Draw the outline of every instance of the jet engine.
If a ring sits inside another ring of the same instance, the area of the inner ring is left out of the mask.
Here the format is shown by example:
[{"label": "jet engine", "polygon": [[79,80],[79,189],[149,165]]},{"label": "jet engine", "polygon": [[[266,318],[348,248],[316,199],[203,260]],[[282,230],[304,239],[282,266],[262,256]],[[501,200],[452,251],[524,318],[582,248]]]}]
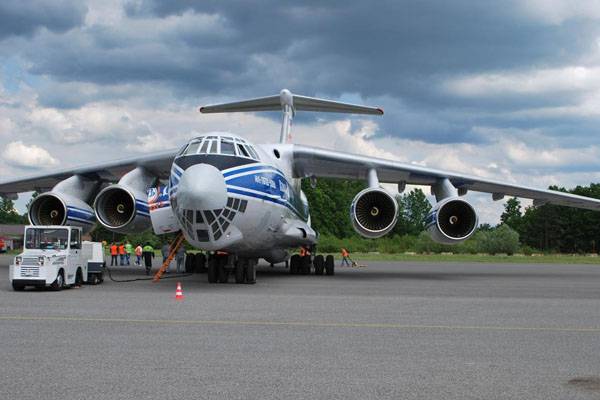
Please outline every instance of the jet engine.
[{"label": "jet engine", "polygon": [[99,222],[106,228],[112,231],[122,233],[130,233],[142,231],[151,227],[151,223],[149,211],[147,190],[155,183],[156,177],[152,176],[146,169],[139,167],[122,177],[118,184],[114,184],[106,187],[99,193],[95,200],[94,205],[95,214]]},{"label": "jet engine", "polygon": [[29,207],[28,214],[29,220],[32,225],[69,225],[82,227],[83,231],[87,233],[94,227],[96,221],[93,210],[87,202],[98,188],[98,182],[92,181],[77,175],[75,175],[57,184],[50,192],[42,193],[33,199]]},{"label": "jet engine", "polygon": [[354,230],[362,236],[368,238],[379,238],[392,230],[396,223],[397,219],[398,207],[397,202],[393,196],[382,188],[367,188],[356,195],[351,205],[350,214]]},{"label": "jet engine", "polygon": [[449,197],[437,203],[433,208],[426,220],[426,229],[434,241],[443,244],[457,244],[467,239],[475,232],[478,222],[478,215],[472,206],[466,201],[456,197]]}]

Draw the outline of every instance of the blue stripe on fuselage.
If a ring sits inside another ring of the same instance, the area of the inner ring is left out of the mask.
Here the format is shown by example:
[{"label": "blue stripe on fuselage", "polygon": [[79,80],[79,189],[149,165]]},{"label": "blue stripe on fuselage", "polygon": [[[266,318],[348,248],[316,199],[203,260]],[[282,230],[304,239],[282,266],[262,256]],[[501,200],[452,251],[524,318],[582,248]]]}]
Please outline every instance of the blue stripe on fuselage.
[{"label": "blue stripe on fuselage", "polygon": [[[274,171],[267,167],[263,167],[255,172],[250,171],[245,175],[239,176],[235,176],[226,180],[228,192],[241,194],[273,202],[288,207],[303,220],[307,220],[308,214],[304,204],[302,202],[300,196],[288,182],[284,175]],[[244,172],[236,171],[236,175]]]},{"label": "blue stripe on fuselage", "polygon": [[255,170],[267,169],[271,169],[276,171],[280,174],[284,176],[286,175],[280,170],[274,166],[266,164],[261,164],[255,165],[257,164],[247,167],[239,168],[231,170],[227,170],[223,172],[223,176],[226,178],[230,176],[234,175]]}]

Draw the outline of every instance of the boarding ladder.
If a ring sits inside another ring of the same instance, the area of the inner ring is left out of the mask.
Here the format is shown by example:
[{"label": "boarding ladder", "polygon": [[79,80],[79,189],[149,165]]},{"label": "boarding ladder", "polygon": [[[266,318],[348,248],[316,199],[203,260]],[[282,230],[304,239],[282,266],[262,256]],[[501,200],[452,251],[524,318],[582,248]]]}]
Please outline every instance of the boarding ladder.
[{"label": "boarding ladder", "polygon": [[183,244],[185,239],[183,233],[180,232],[170,246],[170,251],[168,256],[163,263],[161,267],[154,276],[153,282],[158,282],[172,261],[175,257],[179,249]]}]

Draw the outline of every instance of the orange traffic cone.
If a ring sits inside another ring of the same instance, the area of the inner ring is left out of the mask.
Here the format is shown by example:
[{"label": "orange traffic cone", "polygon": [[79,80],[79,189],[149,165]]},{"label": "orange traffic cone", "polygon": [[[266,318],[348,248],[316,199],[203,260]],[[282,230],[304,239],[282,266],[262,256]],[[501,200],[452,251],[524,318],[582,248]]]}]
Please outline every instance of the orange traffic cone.
[{"label": "orange traffic cone", "polygon": [[175,297],[176,300],[183,300],[184,298],[184,296],[182,290],[181,285],[178,281],[177,285]]}]

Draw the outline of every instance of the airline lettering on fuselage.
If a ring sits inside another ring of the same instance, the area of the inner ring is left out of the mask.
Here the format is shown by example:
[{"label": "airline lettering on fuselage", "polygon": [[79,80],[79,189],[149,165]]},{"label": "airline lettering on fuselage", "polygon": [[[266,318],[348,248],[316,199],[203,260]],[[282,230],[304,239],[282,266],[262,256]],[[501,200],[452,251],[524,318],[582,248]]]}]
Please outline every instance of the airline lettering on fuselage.
[{"label": "airline lettering on fuselage", "polygon": [[277,186],[274,181],[274,180],[262,175],[255,175],[254,178],[256,183],[269,187],[276,190]]}]

